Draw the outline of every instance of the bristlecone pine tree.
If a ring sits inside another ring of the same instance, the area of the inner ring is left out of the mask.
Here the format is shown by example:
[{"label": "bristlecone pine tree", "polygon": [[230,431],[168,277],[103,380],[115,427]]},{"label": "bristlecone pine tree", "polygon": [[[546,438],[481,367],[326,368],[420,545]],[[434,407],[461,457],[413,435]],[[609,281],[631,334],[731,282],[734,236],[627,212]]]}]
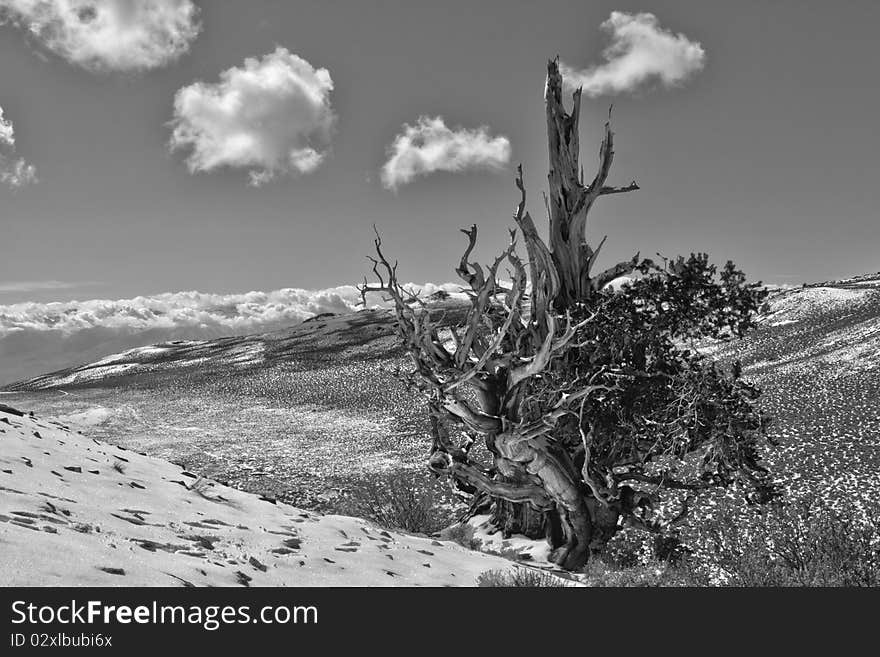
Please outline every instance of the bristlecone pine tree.
[{"label": "bristlecone pine tree", "polygon": [[[457,322],[400,284],[396,265],[386,259],[377,234],[373,271],[379,282],[362,286],[362,294],[381,291],[394,302],[399,333],[416,367],[405,378],[425,392],[432,429],[431,471],[452,480],[458,490],[472,496],[472,511],[491,510],[495,524],[506,533],[518,532],[550,541],[552,560],[565,569],[579,569],[621,528],[629,525],[660,532],[683,521],[698,491],[713,487],[740,487],[748,500],[762,502],[776,494],[758,454],[765,438],[765,419],[756,406],[759,391],[741,379],[737,364],[727,371],[691,348],[696,339],[738,337],[754,326],[753,317],[767,293],[758,283],[749,284],[731,262],[718,272],[703,253],[656,263],[638,256],[594,275],[593,271],[602,243],[593,249],[586,240],[587,215],[599,197],[638,190],[636,182],[617,188],[606,184],[614,154],[610,123],[606,123],[596,176],[586,185],[578,160],[581,90],[574,92],[572,112],[565,111],[558,61],[549,61],[545,96],[549,153],[549,244],[542,240],[528,211],[521,167],[515,180],[521,198],[513,216],[529,255],[525,264],[514,250],[518,232],[512,229],[509,246],[487,267],[468,261],[477,239],[477,226],[464,230],[469,242],[456,271],[465,283],[471,304]],[[630,282],[611,290],[607,284],[628,274]],[[503,264],[512,280],[502,285],[497,274]]]}]

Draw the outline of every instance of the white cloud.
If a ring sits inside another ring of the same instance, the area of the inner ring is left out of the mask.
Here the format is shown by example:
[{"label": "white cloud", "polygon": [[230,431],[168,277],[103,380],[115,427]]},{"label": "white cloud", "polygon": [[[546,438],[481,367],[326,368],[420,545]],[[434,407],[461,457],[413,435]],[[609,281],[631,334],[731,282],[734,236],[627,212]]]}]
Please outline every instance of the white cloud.
[{"label": "white cloud", "polygon": [[[101,299],[45,303],[25,302],[0,306],[0,338],[22,331],[58,331],[69,334],[98,327],[123,331],[141,331],[151,329],[197,329],[206,335],[240,333],[293,324],[323,312],[346,313],[358,310],[361,299],[360,292],[353,284],[320,290],[286,288],[268,292],[254,291],[243,293],[218,294],[193,291],[174,292],[116,300]],[[408,283],[406,288],[429,295],[441,290],[452,293],[462,290],[459,284]],[[0,285],[0,290],[41,289],[67,287],[64,283],[52,281]],[[371,294],[371,307],[391,307],[377,294]]]},{"label": "white cloud", "polygon": [[327,290],[313,291],[292,288],[268,292],[252,292],[237,294],[215,294],[192,291],[168,293],[117,300],[97,299],[93,300],[43,303],[27,302],[0,306],[0,338],[18,331],[57,331],[72,333],[99,327],[123,331],[139,331],[151,329],[169,329],[194,328],[207,332],[245,332],[280,323],[296,323],[318,312],[349,312],[359,297],[355,287],[344,286]]},{"label": "white cloud", "polygon": [[661,27],[655,15],[648,13],[629,14],[615,11],[600,27],[611,36],[611,44],[603,51],[604,63],[587,69],[578,70],[561,62],[560,68],[566,85],[573,88],[583,87],[584,93],[591,97],[631,91],[643,84],[656,80],[666,87],[678,85],[703,68],[705,61],[705,52],[700,43],[691,40],[681,33],[677,34]]},{"label": "white cloud", "polygon": [[397,135],[388,150],[389,159],[382,168],[381,177],[383,185],[389,189],[395,189],[419,176],[426,176],[437,171],[458,172],[468,169],[502,169],[510,160],[510,141],[504,136],[491,137],[486,126],[473,130],[461,128],[451,129],[447,127],[442,117],[433,118],[420,116],[415,126],[404,124],[402,133]]},{"label": "white cloud", "polygon": [[0,155],[0,183],[6,184],[14,188],[37,182],[36,171],[35,167],[21,158],[8,162]]},{"label": "white cloud", "polygon": [[11,122],[3,118],[3,110],[0,106],[0,146],[14,146],[14,130]]},{"label": "white cloud", "polygon": [[22,158],[16,156],[16,151],[14,131],[11,121],[5,119],[2,107],[0,107],[0,183],[15,188],[31,183],[37,182],[36,171],[35,167]]},{"label": "white cloud", "polygon": [[72,63],[92,71],[139,71],[165,66],[186,53],[199,32],[198,9],[190,0],[0,0],[0,10],[5,10],[1,17],[27,31],[46,48]]},{"label": "white cloud", "polygon": [[233,67],[221,73],[219,84],[197,82],[176,91],[171,149],[191,149],[186,161],[190,172],[212,171],[222,167],[247,168],[252,186],[258,186],[282,174],[304,174],[315,170],[326,157],[335,118],[330,101],[333,82],[327,69],[314,67],[307,61],[279,46],[275,51],[260,58],[247,58],[241,68]]},{"label": "white cloud", "polygon": [[[96,300],[42,303],[27,302],[0,306],[0,384],[9,382],[92,361],[112,353],[165,341],[185,339],[206,339],[274,330],[293,325],[322,312],[347,313],[359,310],[360,295],[355,286],[346,285],[322,290],[284,289],[267,292],[256,291],[238,294],[215,294],[195,292],[175,292],[117,300]],[[407,284],[412,291],[420,290],[427,296],[441,289],[454,294],[461,289],[460,285],[449,283],[441,285],[427,283],[421,285]],[[380,294],[372,294],[367,298],[371,307],[390,307]]]},{"label": "white cloud", "polygon": [[54,280],[46,280],[44,281],[24,281],[0,282],[0,293],[16,293],[49,290],[74,289],[89,285],[93,285],[93,283],[83,283],[69,282]]}]

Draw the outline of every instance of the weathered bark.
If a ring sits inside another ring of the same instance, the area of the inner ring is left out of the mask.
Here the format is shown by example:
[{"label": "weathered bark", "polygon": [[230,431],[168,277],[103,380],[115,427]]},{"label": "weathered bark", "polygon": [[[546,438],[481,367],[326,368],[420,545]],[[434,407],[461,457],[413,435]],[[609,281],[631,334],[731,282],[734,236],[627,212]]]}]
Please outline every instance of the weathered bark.
[{"label": "weathered bark", "polygon": [[[549,61],[545,97],[550,168],[548,204],[550,248],[541,239],[529,214],[525,209],[526,197],[520,168],[517,179],[521,200],[514,217],[523,235],[528,251],[532,290],[531,321],[538,341],[532,361],[508,373],[508,387],[513,387],[544,370],[549,365],[555,331],[554,316],[566,313],[613,279],[634,271],[639,257],[615,266],[593,279],[590,274],[602,244],[594,250],[586,242],[587,216],[599,196],[633,191],[639,188],[635,182],[619,188],[606,185],[614,155],[613,134],[607,121],[599,155],[599,168],[591,183],[585,186],[579,163],[579,121],[582,95],[580,89],[574,92],[571,113],[566,112],[562,97],[563,84],[557,61]],[[566,456],[554,451],[544,436],[533,439],[514,438],[495,441],[504,457],[524,463],[527,471],[538,476],[557,507],[546,515],[540,529],[547,534],[554,548],[553,560],[566,568],[578,568],[587,560],[590,549],[599,547],[612,535],[619,512],[606,501],[595,499]],[[540,525],[533,520],[534,513],[509,502],[496,511],[495,517],[509,530],[513,524],[533,535]]]},{"label": "weathered bark", "polygon": [[[605,184],[609,175],[614,155],[613,134],[610,127],[610,111],[600,148],[598,170],[589,185],[584,185],[583,172],[579,163],[579,122],[582,93],[580,89],[574,91],[572,113],[566,112],[562,97],[563,84],[557,61],[549,61],[545,99],[550,167],[548,177],[549,187],[548,208],[550,224],[550,244],[554,264],[560,283],[560,289],[554,300],[555,310],[562,312],[579,302],[588,299],[593,290],[612,279],[605,279],[594,284],[589,272],[599,249],[593,251],[586,242],[585,236],[588,214],[596,200],[603,195],[624,193],[640,189],[635,181],[624,187],[612,187]],[[618,277],[634,270],[637,259],[618,265]]]},{"label": "weathered bark", "polygon": [[[594,250],[585,242],[587,215],[599,196],[636,190],[637,184],[616,188],[605,185],[613,158],[613,135],[607,122],[600,152],[599,170],[587,187],[580,172],[578,127],[581,93],[575,92],[572,112],[568,115],[562,101],[562,80],[556,60],[548,65],[546,108],[550,162],[548,207],[550,246],[541,238],[527,209],[521,168],[515,182],[522,195],[514,216],[528,250],[528,264],[521,263],[515,251],[515,232],[507,249],[488,268],[469,261],[477,236],[476,226],[463,230],[469,241],[456,270],[467,286],[472,305],[460,327],[452,332],[453,349],[441,339],[428,311],[420,310],[421,300],[397,283],[396,268],[382,255],[380,239],[375,240],[378,260],[372,260],[379,285],[364,285],[361,292],[388,292],[396,306],[399,332],[413,359],[420,385],[429,397],[433,442],[429,465],[435,473],[450,476],[462,490],[494,499],[493,519],[505,533],[519,532],[533,537],[546,536],[552,547],[551,559],[566,569],[582,568],[591,551],[612,535],[618,519],[618,503],[597,497],[571,456],[552,436],[561,418],[572,413],[573,406],[606,387],[588,382],[571,391],[561,391],[558,400],[537,419],[522,417],[532,384],[550,369],[554,360],[568,349],[578,330],[593,318],[574,324],[570,314],[608,281],[635,269],[636,260],[622,263],[593,279],[589,275],[602,244]],[[450,433],[450,426],[464,428],[464,433],[482,436],[495,462],[489,471],[470,462],[469,451],[473,438],[458,444]],[[510,288],[498,286],[495,274],[505,261],[514,271]],[[527,280],[531,283],[530,300],[526,302]]]},{"label": "weathered bark", "polygon": [[502,499],[496,499],[492,507],[491,520],[496,527],[501,530],[505,538],[515,534],[520,534],[536,540],[547,539],[551,545],[558,545],[562,539],[561,530],[558,529],[559,525],[555,522],[556,536],[552,535],[554,525],[550,519],[554,511],[548,512],[540,510],[528,504],[515,503]]},{"label": "weathered bark", "polygon": [[[514,217],[527,246],[531,296],[528,343],[533,355],[528,360],[507,370],[506,396],[517,401],[506,405],[510,421],[519,422],[518,405],[524,385],[547,368],[554,353],[569,342],[575,330],[569,325],[560,337],[555,318],[567,313],[613,279],[634,271],[639,258],[615,266],[593,279],[590,274],[602,244],[594,250],[586,242],[587,216],[598,196],[638,190],[636,182],[621,188],[606,186],[613,158],[613,134],[607,121],[599,155],[599,168],[590,185],[584,185],[579,162],[579,125],[581,90],[574,92],[572,112],[566,112],[562,98],[562,80],[556,60],[549,62],[545,97],[550,165],[548,203],[550,247],[542,240],[526,207],[526,195],[520,167],[516,182],[522,196]],[[536,433],[508,431],[500,432],[493,426],[492,444],[501,478],[516,483],[510,464],[515,464],[537,479],[554,504],[552,510],[542,510],[533,504],[520,503],[509,496],[497,498],[493,517],[502,531],[523,533],[531,537],[546,536],[554,549],[552,559],[561,566],[573,569],[581,567],[592,549],[602,546],[614,532],[620,511],[613,503],[596,498],[566,454],[554,448],[546,436],[546,426],[540,426]],[[466,261],[474,246],[474,229],[465,232],[471,240],[457,271],[476,293],[487,288],[482,271]],[[543,417],[543,423],[551,426],[569,409],[562,407]],[[476,423],[453,406],[446,406],[472,427]]]},{"label": "weathered bark", "polygon": [[[739,481],[754,487],[761,500],[775,492],[757,452],[756,439],[767,423],[754,404],[759,392],[734,374],[729,377],[675,345],[683,338],[744,334],[762,297],[729,262],[721,274],[721,285],[713,282],[717,271],[702,254],[659,268],[638,256],[593,275],[604,240],[594,248],[585,240],[588,214],[599,197],[638,190],[636,182],[619,188],[607,184],[613,159],[614,136],[606,122],[596,175],[585,185],[579,162],[580,91],[575,92],[570,115],[564,107],[558,62],[549,62],[545,102],[549,151],[548,242],[543,241],[526,207],[526,194],[521,168],[515,181],[521,195],[514,216],[519,232],[512,231],[509,245],[488,267],[470,261],[477,239],[476,225],[463,231],[469,241],[456,269],[470,302],[466,312],[443,322],[444,310],[424,303],[417,293],[398,283],[397,268],[383,254],[378,232],[373,270],[379,284],[361,286],[362,294],[381,291],[394,303],[398,333],[415,366],[405,379],[426,394],[432,426],[430,469],[472,497],[471,515],[494,503],[493,519],[500,529],[549,539],[552,559],[563,568],[580,569],[592,551],[599,551],[622,525],[659,531],[687,517],[689,500],[685,497],[680,513],[669,521],[663,518],[666,507],[654,509],[660,490],[680,490],[687,493]],[[596,294],[611,281],[636,270],[649,276],[616,296]],[[515,249],[519,233],[527,246],[528,262],[521,261]],[[502,265],[511,270],[510,286],[499,284],[496,276]],[[676,469],[688,454],[694,455],[697,468]],[[471,448],[483,441],[491,459]],[[708,315],[694,316],[694,308],[705,308]]]},{"label": "weathered bark", "polygon": [[554,545],[553,560],[562,567],[576,569],[584,565],[589,555],[589,548],[592,535],[592,525],[584,494],[576,469],[566,453],[553,447],[545,436],[529,437],[526,433],[502,433],[495,438],[495,446],[501,458],[522,466],[527,473],[538,478],[544,490],[555,504],[555,510],[559,517],[563,538],[562,544]]}]

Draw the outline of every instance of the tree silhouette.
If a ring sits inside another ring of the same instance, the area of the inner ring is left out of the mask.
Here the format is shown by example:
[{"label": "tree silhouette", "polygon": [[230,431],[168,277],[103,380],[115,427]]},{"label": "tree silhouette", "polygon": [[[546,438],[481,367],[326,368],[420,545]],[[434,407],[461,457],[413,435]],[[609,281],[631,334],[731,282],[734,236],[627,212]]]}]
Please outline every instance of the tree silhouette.
[{"label": "tree silhouette", "polygon": [[[587,216],[599,197],[636,191],[636,182],[618,188],[606,184],[615,152],[609,116],[600,150],[598,171],[587,185],[578,162],[581,91],[574,92],[572,112],[565,111],[558,61],[549,61],[545,96],[550,163],[548,196],[549,242],[542,240],[527,209],[521,167],[515,181],[520,194],[508,247],[488,266],[469,261],[477,240],[477,226],[463,230],[469,241],[456,269],[470,298],[467,310],[453,318],[448,304],[429,303],[399,283],[396,265],[387,259],[377,234],[373,272],[378,282],[361,286],[362,294],[381,291],[394,301],[398,331],[415,367],[404,377],[425,392],[433,434],[429,468],[439,476],[450,477],[459,490],[472,496],[472,512],[489,509],[496,524],[506,532],[546,537],[552,546],[551,559],[564,568],[578,569],[624,525],[662,532],[684,520],[698,490],[739,485],[751,501],[765,501],[776,494],[759,456],[766,420],[755,404],[760,392],[743,380],[738,365],[726,370],[693,349],[696,340],[737,338],[754,326],[753,317],[767,293],[758,283],[750,284],[730,261],[719,272],[704,253],[657,262],[636,256],[599,273],[592,273],[604,240],[594,249],[586,240]],[[677,511],[661,514],[660,504],[669,491],[676,493]],[[529,257],[524,263],[515,251],[520,235]],[[510,269],[510,282],[498,281],[502,265]],[[625,276],[628,280],[612,289],[608,284]]]}]

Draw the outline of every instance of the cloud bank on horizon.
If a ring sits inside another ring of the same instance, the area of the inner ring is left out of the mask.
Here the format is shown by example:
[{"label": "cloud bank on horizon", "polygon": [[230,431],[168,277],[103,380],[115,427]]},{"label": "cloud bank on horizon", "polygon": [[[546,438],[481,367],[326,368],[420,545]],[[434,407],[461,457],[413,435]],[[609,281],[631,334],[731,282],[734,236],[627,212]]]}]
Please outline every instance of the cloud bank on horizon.
[{"label": "cloud bank on horizon", "polygon": [[[360,294],[354,285],[345,285],[321,290],[289,288],[266,292],[255,291],[244,293],[216,294],[191,291],[167,293],[116,300],[101,299],[46,303],[26,302],[0,306],[0,384],[35,376],[66,367],[87,363],[110,354],[155,343],[183,339],[206,339],[270,331],[297,324],[314,315],[327,312],[346,313],[359,309]],[[453,283],[441,284],[408,284],[409,289],[429,295],[441,290],[456,294],[462,287]],[[378,294],[371,294],[367,301],[372,308],[389,306]]]},{"label": "cloud bank on horizon", "polygon": [[55,280],[43,280],[41,281],[16,281],[0,282],[0,294],[5,293],[17,293],[39,291],[47,291],[67,289],[74,289],[97,284],[90,282],[86,283],[61,281]]},{"label": "cloud bank on horizon", "polygon": [[101,299],[45,303],[25,302],[0,306],[0,339],[16,332],[31,331],[57,331],[68,334],[96,328],[135,332],[151,329],[171,329],[192,328],[204,330],[236,332],[258,330],[262,327],[295,323],[322,312],[350,312],[361,298],[354,286],[341,286],[318,291],[290,288],[267,292],[256,291],[233,294],[217,294],[192,291],[175,292],[117,300]]},{"label": "cloud bank on horizon", "polygon": [[610,35],[611,42],[602,53],[605,62],[585,69],[578,69],[561,61],[560,66],[565,85],[571,88],[581,87],[587,96],[594,97],[634,91],[647,84],[655,81],[668,88],[682,84],[704,67],[706,54],[700,43],[661,27],[656,16],[650,13],[631,14],[615,11],[599,26]]},{"label": "cloud bank on horizon", "polygon": [[191,173],[213,171],[224,167],[248,169],[250,185],[259,186],[280,175],[305,174],[314,171],[325,159],[336,117],[330,102],[330,94],[334,86],[327,68],[316,68],[304,59],[282,47],[260,58],[246,58],[242,67],[234,67],[222,72],[218,83],[196,82],[177,91],[174,100],[173,132],[170,143],[172,150],[190,150],[186,162]]},{"label": "cloud bank on horizon", "polygon": [[0,22],[6,21],[25,31],[42,46],[70,63],[94,72],[125,71],[142,71],[164,66],[178,59],[188,51],[192,42],[200,32],[199,10],[191,0],[0,0]]},{"label": "cloud bank on horizon", "polygon": [[484,126],[472,130],[459,127],[450,130],[442,117],[420,116],[415,125],[404,124],[402,132],[396,136],[388,150],[389,158],[382,168],[381,175],[382,185],[388,189],[395,190],[421,176],[426,176],[438,171],[459,172],[466,170],[502,170],[510,160],[510,141],[504,136],[491,137],[488,127]]},{"label": "cloud bank on horizon", "polygon": [[37,182],[36,169],[23,158],[16,156],[16,145],[12,122],[4,118],[4,110],[0,106],[0,183],[16,188],[32,183]]}]

